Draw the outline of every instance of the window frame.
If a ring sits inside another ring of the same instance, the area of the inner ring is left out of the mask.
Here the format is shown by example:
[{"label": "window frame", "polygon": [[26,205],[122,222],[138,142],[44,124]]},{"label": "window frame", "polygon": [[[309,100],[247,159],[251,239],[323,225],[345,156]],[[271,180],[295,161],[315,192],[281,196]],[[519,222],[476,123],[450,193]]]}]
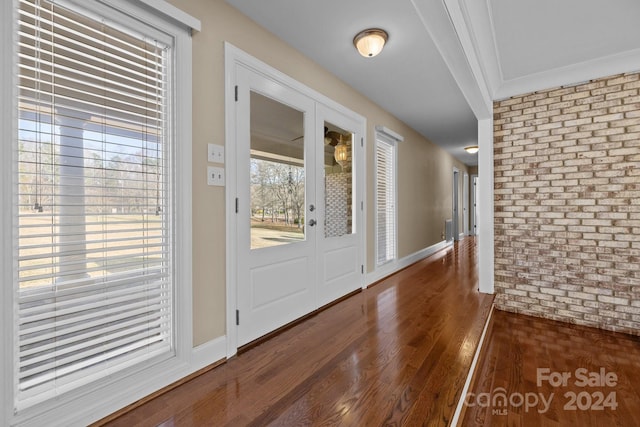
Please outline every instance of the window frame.
[{"label": "window frame", "polygon": [[[131,368],[18,412],[14,414],[14,392],[17,380],[14,375],[14,345],[2,345],[0,352],[0,402],[2,406],[0,424],[9,425],[25,423],[32,424],[58,424],[63,425],[91,423],[193,372],[197,367],[192,366],[192,271],[191,267],[192,239],[192,88],[191,84],[192,62],[191,31],[200,29],[200,22],[162,0],[142,0],[136,3],[123,0],[97,0],[91,3],[79,0],[56,0],[56,2],[85,9],[89,8],[117,25],[132,28],[141,22],[168,36],[173,42],[171,60],[173,64],[171,117],[170,132],[174,143],[172,147],[173,169],[172,177],[174,212],[173,232],[174,246],[173,264],[175,285],[173,327],[174,333],[175,355],[150,366]],[[13,41],[0,45],[0,112],[0,140],[4,141],[0,148],[0,194],[5,205],[16,206],[17,198],[13,191],[13,178],[17,161],[13,148],[18,133],[17,100],[17,0],[0,3],[0,32],[2,39]],[[14,209],[0,209],[0,280],[9,286],[2,286],[0,293],[1,344],[13,343],[17,340],[14,322],[14,274],[17,264],[13,256],[13,236],[16,217]]]},{"label": "window frame", "polygon": [[[380,127],[376,127],[375,138],[374,163],[374,206],[375,212],[374,216],[375,244],[375,259],[376,267],[380,267],[385,265],[398,259],[398,213],[397,170],[398,148],[398,142],[402,141],[402,137],[387,129]],[[380,239],[379,230],[378,207],[378,178],[380,171],[380,166],[378,162],[378,149],[381,144],[387,144],[391,149],[392,155],[391,168],[392,166],[391,177],[392,183],[393,213],[394,217],[393,226],[394,239],[393,244],[393,257],[387,258],[383,261],[379,261],[379,245]]]}]

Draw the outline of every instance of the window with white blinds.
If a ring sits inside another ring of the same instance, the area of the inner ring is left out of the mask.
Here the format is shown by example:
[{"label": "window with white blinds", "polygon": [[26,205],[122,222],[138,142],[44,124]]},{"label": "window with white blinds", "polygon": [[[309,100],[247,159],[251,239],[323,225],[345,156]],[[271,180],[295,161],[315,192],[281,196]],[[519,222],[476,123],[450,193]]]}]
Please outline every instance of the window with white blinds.
[{"label": "window with white blinds", "polygon": [[18,10],[18,129],[15,150],[15,233],[16,357],[16,408],[25,407],[143,362],[162,358],[174,352],[173,340],[172,169],[170,128],[170,47],[144,33],[144,25],[132,32],[92,13],[67,8],[46,0],[20,0]]},{"label": "window with white blinds", "polygon": [[377,265],[383,264],[397,257],[396,216],[396,141],[388,137],[380,132],[376,132],[376,188],[375,192],[376,220],[376,261]]}]

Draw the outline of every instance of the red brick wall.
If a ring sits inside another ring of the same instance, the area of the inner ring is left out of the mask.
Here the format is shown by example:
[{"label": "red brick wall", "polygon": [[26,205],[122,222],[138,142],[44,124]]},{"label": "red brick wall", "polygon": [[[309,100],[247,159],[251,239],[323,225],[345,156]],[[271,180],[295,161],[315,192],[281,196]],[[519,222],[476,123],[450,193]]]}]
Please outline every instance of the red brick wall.
[{"label": "red brick wall", "polygon": [[535,92],[494,103],[495,254],[495,274],[496,304],[499,309],[640,335],[640,73],[632,73],[593,80],[583,84]]}]

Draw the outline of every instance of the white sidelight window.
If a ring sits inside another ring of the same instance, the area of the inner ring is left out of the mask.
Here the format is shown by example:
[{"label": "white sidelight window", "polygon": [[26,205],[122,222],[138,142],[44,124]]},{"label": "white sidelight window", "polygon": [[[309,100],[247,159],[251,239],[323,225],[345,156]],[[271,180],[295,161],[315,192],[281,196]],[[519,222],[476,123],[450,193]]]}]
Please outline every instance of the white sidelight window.
[{"label": "white sidelight window", "polygon": [[375,189],[376,225],[376,265],[381,265],[397,258],[397,189],[396,185],[397,153],[397,143],[403,139],[385,128],[376,128],[376,152],[375,165],[376,185]]},{"label": "white sidelight window", "polygon": [[127,370],[146,366],[175,356],[176,236],[176,172],[173,99],[174,39],[149,25],[131,19],[117,20],[126,15],[94,2],[73,2],[38,0],[16,1],[16,106],[13,148],[13,179],[14,411],[18,411]]}]

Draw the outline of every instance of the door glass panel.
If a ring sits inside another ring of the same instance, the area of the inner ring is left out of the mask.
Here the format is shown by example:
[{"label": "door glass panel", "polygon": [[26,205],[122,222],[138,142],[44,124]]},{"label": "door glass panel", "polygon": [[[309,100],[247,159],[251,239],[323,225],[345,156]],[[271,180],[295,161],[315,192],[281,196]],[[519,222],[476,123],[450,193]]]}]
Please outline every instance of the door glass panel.
[{"label": "door glass panel", "polygon": [[325,237],[337,237],[352,234],[354,222],[353,196],[352,147],[353,134],[325,121],[324,126],[324,174],[325,196]]},{"label": "door glass panel", "polygon": [[251,91],[250,98],[250,125],[251,149],[250,153],[251,249],[258,249],[304,241],[305,186],[304,145],[304,113],[260,94]]}]

